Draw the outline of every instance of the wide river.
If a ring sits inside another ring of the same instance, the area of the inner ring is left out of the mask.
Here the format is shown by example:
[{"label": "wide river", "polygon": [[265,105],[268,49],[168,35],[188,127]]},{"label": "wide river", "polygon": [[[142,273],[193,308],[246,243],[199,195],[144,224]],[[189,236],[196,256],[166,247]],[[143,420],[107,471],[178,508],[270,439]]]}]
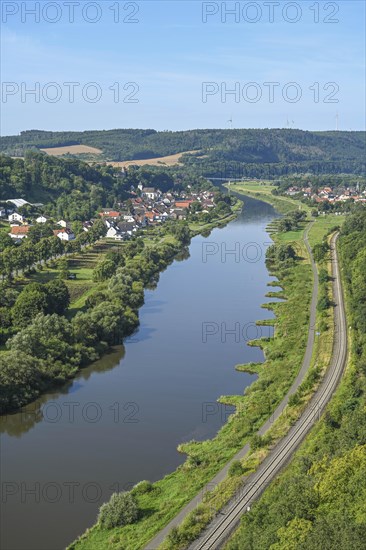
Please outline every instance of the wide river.
[{"label": "wide river", "polygon": [[198,236],[192,240],[189,259],[175,261],[161,275],[157,288],[145,292],[145,304],[140,311],[141,327],[121,348],[81,372],[79,376],[59,391],[48,394],[18,413],[0,419],[1,443],[1,550],[46,550],[63,549],[95,521],[99,506],[116,490],[127,490],[138,481],[145,479],[154,481],[171,472],[186,458],[176,450],[179,443],[193,439],[200,440],[213,437],[232,410],[216,404],[217,397],[227,394],[240,394],[256,377],[235,371],[235,364],[263,360],[261,349],[246,346],[246,340],[271,334],[269,327],[255,327],[255,321],[273,315],[261,307],[271,279],[265,266],[265,251],[270,242],[265,226],[276,216],[271,206],[245,197],[245,205],[238,218],[223,228],[213,230],[209,237]]}]

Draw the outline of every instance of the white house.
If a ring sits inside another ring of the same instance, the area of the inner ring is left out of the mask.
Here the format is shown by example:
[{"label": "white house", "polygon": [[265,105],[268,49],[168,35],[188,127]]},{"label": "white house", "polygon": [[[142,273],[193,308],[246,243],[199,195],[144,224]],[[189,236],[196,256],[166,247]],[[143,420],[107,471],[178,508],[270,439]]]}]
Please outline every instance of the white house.
[{"label": "white house", "polygon": [[69,226],[69,222],[68,222],[64,220],[59,220],[61,221],[58,221],[56,225],[58,225],[64,228],[68,228]]},{"label": "white house", "polygon": [[0,217],[6,217],[6,210],[1,208],[0,209]]},{"label": "white house", "polygon": [[142,196],[147,198],[151,200],[154,200],[158,198],[159,194],[159,192],[154,189],[156,188],[147,188],[149,187],[142,189]]},{"label": "white house", "polygon": [[44,216],[40,215],[42,216],[40,216],[36,219],[36,223],[41,223],[43,224],[47,222],[48,220],[48,218]]},{"label": "white house", "polygon": [[110,226],[106,234],[106,237],[109,238],[118,238],[119,232],[114,226]]},{"label": "white house", "polygon": [[126,222],[130,223],[134,223],[135,219],[134,218],[131,214],[125,214],[127,215],[123,215],[123,220]]},{"label": "white house", "polygon": [[75,239],[75,235],[74,234],[70,229],[66,228],[63,228],[59,230],[54,230],[54,235],[58,237],[60,239],[64,241],[70,241]]},{"label": "white house", "polygon": [[15,227],[11,227],[11,230],[9,234],[10,237],[17,240],[22,240],[22,239],[27,237],[28,236],[28,232],[31,226],[13,226]]},{"label": "white house", "polygon": [[112,228],[114,226],[114,222],[110,221],[112,220],[105,219],[104,222],[107,228],[108,229]]},{"label": "white house", "polygon": [[17,221],[23,223],[24,219],[24,217],[20,214],[16,212],[13,213],[8,216],[9,223],[10,222],[12,222]]}]

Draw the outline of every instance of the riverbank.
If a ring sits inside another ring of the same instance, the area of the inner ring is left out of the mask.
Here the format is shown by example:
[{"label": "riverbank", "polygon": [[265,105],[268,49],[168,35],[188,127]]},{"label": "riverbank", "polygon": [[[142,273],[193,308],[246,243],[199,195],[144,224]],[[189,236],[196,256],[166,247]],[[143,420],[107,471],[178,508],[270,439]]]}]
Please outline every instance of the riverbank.
[{"label": "riverbank", "polygon": [[[187,246],[193,236],[217,226],[224,226],[237,215],[234,210],[230,215],[213,217],[209,224],[196,222],[192,226],[178,221],[166,226],[157,227],[145,231],[138,241],[128,241],[117,245],[103,240],[89,249],[73,256],[64,270],[72,269],[73,278],[61,283],[64,292],[69,294],[70,305],[62,315],[47,315],[35,312],[32,318],[9,341],[10,351],[2,350],[0,354],[0,373],[1,389],[0,398],[1,414],[12,412],[31,402],[45,392],[59,388],[67,381],[75,377],[79,370],[107,353],[112,346],[121,344],[123,339],[133,333],[139,325],[139,309],[144,302],[143,289],[157,282],[159,275]],[[17,279],[14,284],[22,289],[20,295],[29,288],[29,298],[37,298],[51,282],[60,278],[60,271],[54,261],[26,278]],[[14,370],[18,371],[16,353],[21,353],[23,366],[14,382]],[[48,349],[48,343],[54,337],[53,349]],[[236,211],[242,206],[239,200],[234,205]],[[28,342],[33,341],[33,345],[23,345],[24,339]]]},{"label": "riverbank", "polygon": [[185,504],[201,491],[207,496],[205,505],[201,505],[196,509],[194,518],[189,518],[189,525],[185,524],[173,541],[174,533],[167,544],[171,548],[179,548],[194,538],[215,512],[231,495],[238,485],[238,477],[228,477],[218,491],[211,494],[205,486],[226,463],[232,458],[245,442],[251,440],[256,431],[271,414],[283,397],[297,373],[305,350],[312,276],[304,245],[301,245],[302,235],[299,235],[299,245],[304,253],[291,270],[283,270],[280,282],[288,301],[274,303],[270,306],[276,314],[274,338],[260,340],[256,343],[263,348],[266,358],[265,364],[257,365],[258,380],[249,387],[243,396],[222,396],[220,403],[229,403],[236,406],[236,412],[213,439],[201,443],[193,442],[179,446],[180,451],[187,453],[188,459],[180,468],[160,481],[152,485],[152,489],[144,494],[136,494],[141,516],[138,523],[109,531],[101,529],[97,524],[69,547],[73,548],[91,549],[106,546],[117,549],[122,543],[125,549],[141,548],[182,509]]},{"label": "riverbank", "polygon": [[[239,491],[246,478],[250,473],[254,472],[275,445],[288,431],[305,409],[317,388],[326,369],[332,352],[333,332],[332,317],[333,313],[328,307],[328,311],[317,312],[316,319],[314,326],[317,336],[313,348],[313,354],[308,368],[299,380],[297,391],[293,390],[290,396],[287,407],[283,404],[282,413],[277,420],[271,416],[271,421],[267,427],[260,430],[260,436],[253,436],[250,449],[243,448],[242,452],[238,454],[238,460],[232,462],[229,468],[226,468],[227,478],[217,485],[211,482],[204,502],[197,509],[192,511],[178,528],[174,529],[161,548],[165,550],[185,548],[187,543],[197,538],[199,534],[213,516],[212,511],[218,512],[228,501],[230,496]],[[322,219],[318,225],[311,223],[308,237],[312,244],[317,243],[330,232],[329,230],[335,217],[331,217],[327,220]],[[270,224],[274,240],[281,245],[288,244],[295,245],[291,237],[302,235],[303,227],[297,231],[283,232],[276,232],[276,222]],[[244,372],[256,373],[261,366],[257,364],[239,365],[238,369]],[[286,298],[283,288],[280,292],[267,294],[279,298]],[[258,325],[273,324],[273,320],[258,322]],[[325,281],[321,280],[321,291],[325,291]],[[154,539],[153,544],[147,548],[155,548],[158,539]],[[282,286],[282,276],[278,285],[274,282],[270,286]],[[328,264],[330,269],[329,256],[321,264]],[[293,201],[292,210],[298,205]],[[330,294],[330,282],[327,286]],[[322,269],[319,262],[317,266]]]},{"label": "riverbank", "polygon": [[364,331],[362,327],[364,318],[363,307],[364,300],[359,296],[355,299],[358,284],[364,277],[362,258],[365,254],[365,233],[366,211],[360,211],[347,218],[338,242],[339,258],[348,323],[349,356],[346,371],[325,412],[295,455],[293,461],[278,477],[242,519],[242,524],[225,548],[229,550],[250,549],[254,539],[258,547],[284,547],[290,541],[300,550],[324,547],[325,537],[328,548],[363,548],[366,524],[364,511],[366,459],[365,416],[366,376],[363,359],[365,352]]}]

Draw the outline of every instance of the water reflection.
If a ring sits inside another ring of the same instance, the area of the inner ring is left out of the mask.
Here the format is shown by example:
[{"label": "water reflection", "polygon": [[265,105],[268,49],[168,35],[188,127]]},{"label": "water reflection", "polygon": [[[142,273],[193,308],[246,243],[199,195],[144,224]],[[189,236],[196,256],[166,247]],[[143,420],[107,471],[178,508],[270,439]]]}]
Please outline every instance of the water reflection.
[{"label": "water reflection", "polygon": [[[64,498],[50,505],[46,500],[35,502],[33,496],[22,501],[20,490],[1,506],[1,546],[9,550],[58,550],[63,548],[94,522],[100,505],[117,487],[121,490],[142,479],[157,480],[172,471],[186,459],[176,450],[179,443],[192,439],[203,440],[214,436],[225,421],[220,408],[215,406],[220,395],[242,394],[256,376],[236,371],[234,365],[264,360],[260,348],[249,347],[245,338],[223,334],[223,322],[228,331],[239,322],[241,335],[245,327],[253,327],[257,319],[273,318],[273,313],[262,308],[270,279],[264,261],[264,252],[270,241],[265,225],[276,215],[271,207],[251,199],[245,199],[245,208],[238,218],[223,228],[211,230],[209,237],[199,236],[193,239],[189,248],[160,275],[158,285],[146,290],[144,306],[140,309],[140,328],[119,348],[79,373],[76,379],[48,393],[16,414],[0,419],[3,483],[19,480],[32,488],[37,482],[43,488],[52,480],[63,488],[70,482],[79,484],[79,488],[92,481],[102,490],[96,501],[85,500],[81,491],[72,504]],[[202,249],[209,241],[232,248],[235,243],[259,243],[263,253],[257,262],[243,261],[235,262],[231,255],[224,262],[219,254],[210,257],[208,262],[203,262]],[[204,340],[202,332],[206,322],[217,328]],[[263,327],[262,337],[270,335],[273,327]],[[209,408],[215,414],[203,415]],[[253,337],[249,328],[248,337]]]},{"label": "water reflection", "polygon": [[104,373],[118,365],[125,355],[125,348],[122,346],[115,346],[111,351],[95,362],[80,371],[75,379],[64,384],[56,390],[47,393],[43,395],[35,401],[25,406],[19,411],[5,415],[0,417],[0,433],[5,433],[10,436],[19,437],[32,429],[34,425],[44,420],[43,407],[46,403],[57,400],[61,396],[76,393],[84,386],[82,380],[87,381],[92,374]]}]

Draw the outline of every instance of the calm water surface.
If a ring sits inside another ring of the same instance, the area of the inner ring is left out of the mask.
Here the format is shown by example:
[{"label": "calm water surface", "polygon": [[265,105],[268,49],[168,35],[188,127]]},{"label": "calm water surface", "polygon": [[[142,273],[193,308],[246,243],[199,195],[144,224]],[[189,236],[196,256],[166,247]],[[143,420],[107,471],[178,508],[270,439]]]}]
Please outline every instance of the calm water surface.
[{"label": "calm water surface", "polygon": [[193,439],[202,440],[213,436],[224,422],[231,409],[216,405],[219,395],[242,393],[255,377],[235,371],[235,364],[263,360],[261,349],[246,347],[245,340],[270,334],[270,327],[255,328],[254,321],[273,315],[261,307],[271,279],[265,267],[264,254],[270,240],[264,228],[275,215],[271,206],[246,198],[244,209],[237,219],[224,228],[214,230],[209,237],[195,237],[191,243],[189,259],[174,262],[161,276],[157,289],[146,292],[145,304],[140,311],[141,328],[124,346],[87,369],[60,391],[48,394],[19,413],[0,419],[2,500],[1,509],[1,549],[6,550],[58,550],[64,547],[94,523],[100,504],[108,499],[113,491],[127,489],[142,479],[156,480],[175,469],[185,458],[175,450],[179,443]]}]

